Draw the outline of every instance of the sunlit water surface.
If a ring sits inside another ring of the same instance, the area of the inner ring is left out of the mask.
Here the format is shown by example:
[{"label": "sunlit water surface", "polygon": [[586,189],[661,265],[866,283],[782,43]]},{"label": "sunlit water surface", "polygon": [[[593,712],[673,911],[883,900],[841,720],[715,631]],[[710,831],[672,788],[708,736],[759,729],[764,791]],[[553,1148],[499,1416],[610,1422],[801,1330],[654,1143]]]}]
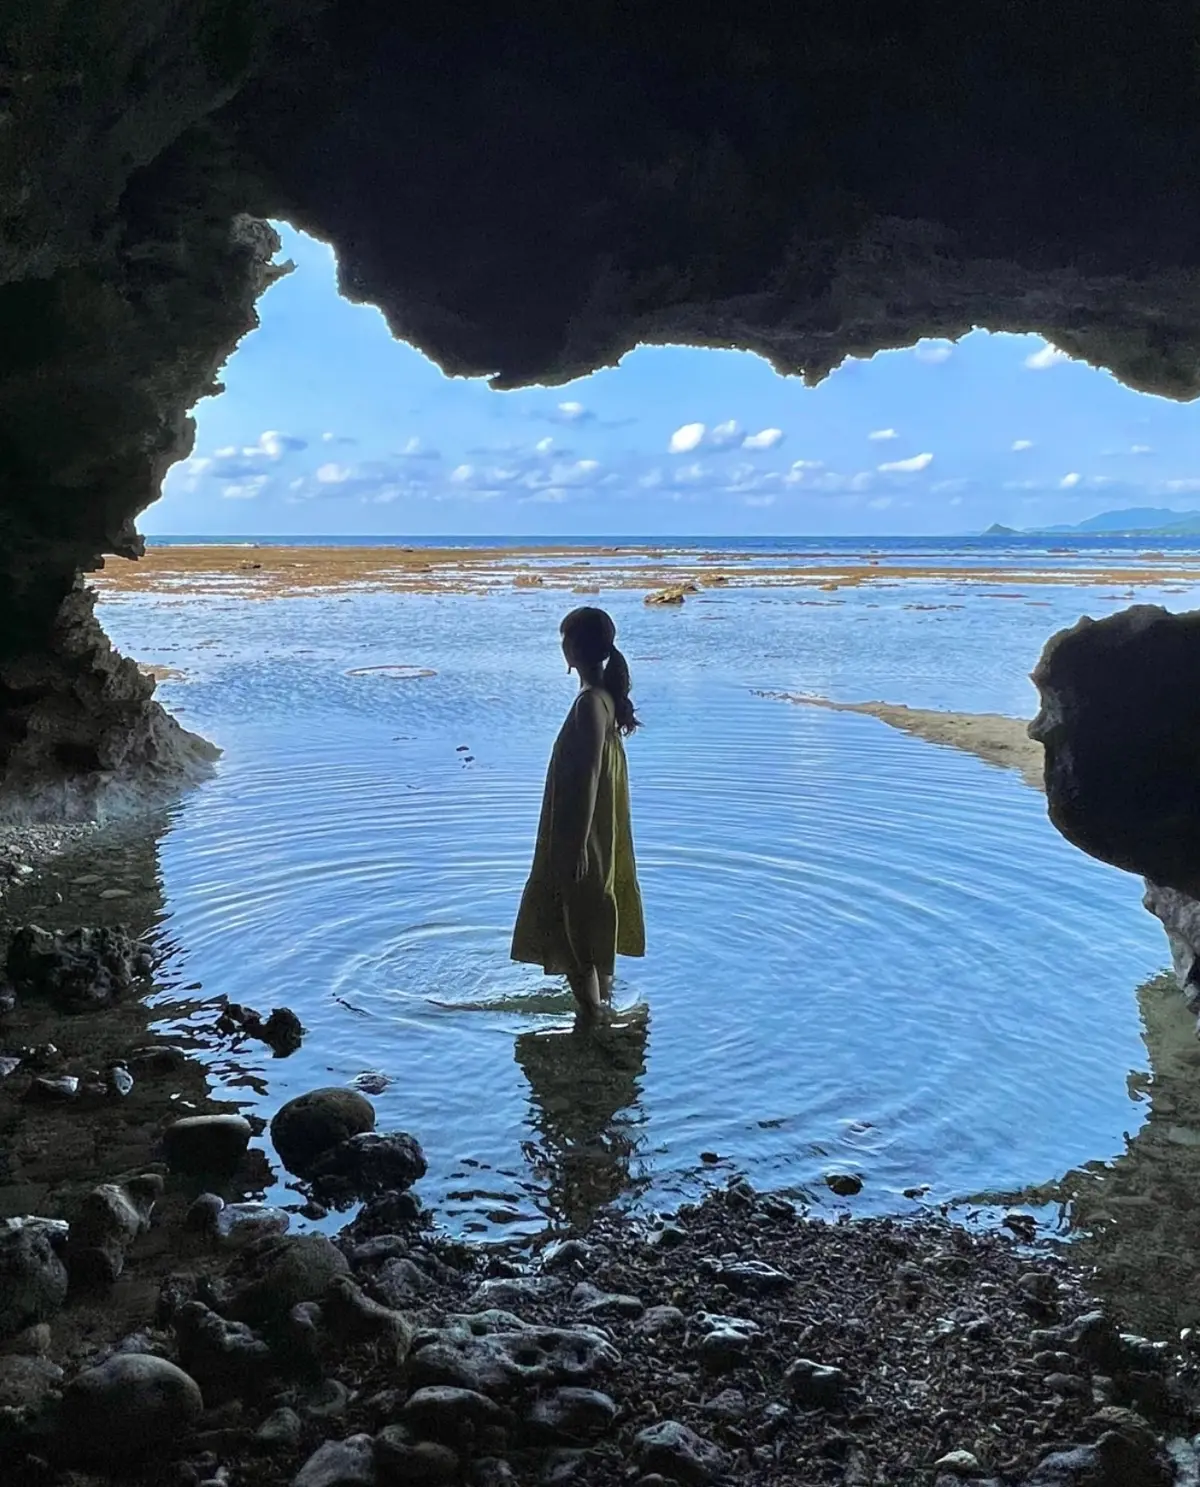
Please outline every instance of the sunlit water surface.
[{"label": "sunlit water surface", "polygon": [[291,1005],[309,1030],[301,1051],[278,1061],[257,1044],[211,1055],[214,1082],[264,1115],[311,1086],[377,1075],[380,1126],[419,1134],[431,1163],[423,1194],[454,1227],[510,1233],[572,1218],[615,1198],[663,1204],[695,1190],[715,1155],[759,1184],[832,1202],[823,1177],[853,1171],[865,1181],[855,1211],[907,1208],[902,1190],[929,1183],[933,1199],[1046,1181],[1082,1160],[1115,1154],[1141,1118],[1125,1091],[1128,1072],[1144,1063],[1134,989],[1166,960],[1161,933],[1141,908],[1138,882],[1076,853],[1046,823],[1043,798],[1014,774],[901,734],[874,720],[762,699],[755,688],[1030,716],[1036,697],[1026,677],[1048,632],[1119,601],[1064,587],[1001,597],[910,584],[817,598],[810,592],[733,590],[656,612],[628,593],[605,596],[632,664],[644,730],[629,744],[637,844],[650,940],[646,960],[621,964],[617,992],[626,1025],[597,1042],[570,1036],[570,997],[534,969],[507,960],[510,928],[530,854],[547,753],[573,688],[556,649],[557,621],[573,599],[545,591],[469,596],[330,595],[270,601],[123,595],[102,602],[104,624],[126,652],[185,672],[159,689],[168,706],[225,750],[218,778],[179,807],[160,845],[170,957],[160,1003],[168,1017],[188,987],[262,1008]]}]

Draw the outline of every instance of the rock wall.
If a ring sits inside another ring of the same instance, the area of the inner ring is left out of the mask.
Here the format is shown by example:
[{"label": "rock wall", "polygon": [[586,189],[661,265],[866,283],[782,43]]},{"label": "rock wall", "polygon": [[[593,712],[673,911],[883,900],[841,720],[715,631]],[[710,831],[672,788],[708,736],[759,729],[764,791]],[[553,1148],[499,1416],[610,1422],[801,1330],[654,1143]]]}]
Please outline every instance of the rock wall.
[{"label": "rock wall", "polygon": [[440,12],[370,0],[96,0],[86,7],[0,3],[0,790],[13,814],[37,776],[83,775],[92,795],[113,759],[160,762],[164,779],[189,752],[92,636],[95,665],[83,666],[75,578],[109,552],[138,553],[135,520],[192,438],[187,413],[254,318],[253,302],[270,278],[274,238],[260,219],[283,215],[336,245],[344,293],[380,304],[394,330],[453,372],[490,376],[498,386],[561,381],[616,359],[637,341],[747,347],[814,382],[846,356],[972,328],[1035,330],[1139,387],[1181,398],[1200,393],[1200,206],[1193,188],[1200,129],[1194,105],[1196,22],[1191,0],[1166,0],[1147,11],[1113,0],[1048,8],[1026,0],[980,0],[967,17],[951,0],[846,6],[803,17],[760,0],[738,7],[512,4],[483,0]]}]

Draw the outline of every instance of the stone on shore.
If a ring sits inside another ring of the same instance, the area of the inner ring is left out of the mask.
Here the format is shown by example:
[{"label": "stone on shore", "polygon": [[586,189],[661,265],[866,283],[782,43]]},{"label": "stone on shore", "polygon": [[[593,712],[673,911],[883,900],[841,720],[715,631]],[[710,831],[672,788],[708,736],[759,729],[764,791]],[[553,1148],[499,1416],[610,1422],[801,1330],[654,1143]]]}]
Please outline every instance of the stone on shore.
[{"label": "stone on shore", "polygon": [[374,1106],[362,1094],[348,1088],[329,1087],[315,1090],[288,1101],[275,1115],[270,1126],[271,1139],[284,1165],[299,1177],[307,1176],[322,1157],[351,1138],[374,1130],[376,1119]]},{"label": "stone on shore", "polygon": [[72,1380],[64,1393],[62,1417],[69,1459],[119,1469],[129,1460],[176,1450],[205,1409],[201,1391],[195,1380],[173,1363],[149,1354],[118,1353],[106,1362],[83,1371]]},{"label": "stone on shore", "polygon": [[51,1240],[52,1228],[42,1226],[37,1220],[11,1219],[0,1223],[0,1339],[11,1336],[34,1324],[52,1318],[67,1298],[68,1273]]},{"label": "stone on shore", "polygon": [[244,1117],[234,1114],[212,1114],[182,1118],[175,1121],[163,1133],[163,1150],[172,1171],[193,1175],[224,1174],[235,1170],[246,1151],[252,1134],[252,1128]]}]

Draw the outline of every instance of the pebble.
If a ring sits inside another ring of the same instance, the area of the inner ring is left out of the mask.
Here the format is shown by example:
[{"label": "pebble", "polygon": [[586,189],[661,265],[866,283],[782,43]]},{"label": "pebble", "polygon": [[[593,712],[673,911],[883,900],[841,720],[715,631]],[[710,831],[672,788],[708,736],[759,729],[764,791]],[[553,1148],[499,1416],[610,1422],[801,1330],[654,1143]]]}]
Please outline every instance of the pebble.
[{"label": "pebble", "polygon": [[618,1317],[635,1318],[641,1315],[645,1309],[644,1303],[636,1296],[613,1293],[607,1293],[588,1283],[584,1282],[576,1286],[571,1295],[571,1303],[583,1315],[594,1318]]},{"label": "pebble", "polygon": [[293,1480],[292,1487],[376,1487],[377,1479],[374,1444],[370,1436],[359,1434],[339,1442],[327,1441],[308,1459]]},{"label": "pebble", "polygon": [[290,1224],[289,1214],[281,1210],[259,1203],[226,1204],[215,1214],[214,1231],[219,1243],[226,1249],[243,1248],[265,1237],[285,1234]]},{"label": "pebble", "polygon": [[848,1386],[848,1378],[843,1370],[805,1358],[801,1358],[794,1361],[784,1373],[784,1382],[792,1398],[804,1409],[834,1408],[842,1402]]},{"label": "pebble", "polygon": [[967,1449],[956,1449],[945,1454],[933,1464],[936,1472],[945,1472],[958,1477],[970,1477],[983,1475],[979,1459]]},{"label": "pebble", "polygon": [[485,1281],[472,1293],[466,1305],[473,1311],[485,1311],[492,1308],[518,1310],[523,1306],[543,1299],[560,1289],[560,1283],[552,1277],[519,1276],[515,1277],[496,1277]]},{"label": "pebble", "polygon": [[739,1390],[730,1388],[724,1390],[703,1404],[702,1409],[705,1414],[726,1422],[736,1421],[745,1417],[749,1408],[745,1395]]},{"label": "pebble", "polygon": [[164,1359],[144,1354],[118,1354],[99,1366],[82,1371],[68,1386],[64,1394],[63,1414],[71,1457],[77,1460],[121,1466],[129,1457],[172,1451],[193,1427],[205,1408],[199,1386],[186,1372]]},{"label": "pebble", "polygon": [[414,1442],[403,1427],[392,1425],[384,1428],[375,1439],[376,1459],[380,1470],[387,1480],[409,1487],[439,1487],[458,1482],[460,1478],[460,1458],[448,1445],[426,1440]]},{"label": "pebble", "polygon": [[25,1100],[31,1103],[63,1103],[75,1100],[79,1093],[80,1081],[76,1076],[62,1075],[35,1077],[26,1091]]},{"label": "pebble", "polygon": [[635,1330],[647,1336],[657,1336],[669,1333],[682,1332],[686,1326],[686,1321],[683,1313],[679,1308],[668,1305],[659,1305],[647,1309],[638,1321]]},{"label": "pebble", "polygon": [[172,1170],[192,1175],[202,1175],[233,1172],[246,1152],[252,1133],[251,1125],[244,1117],[234,1114],[216,1114],[181,1118],[163,1132],[163,1152]]},{"label": "pebble", "polygon": [[558,1243],[547,1248],[542,1257],[542,1269],[547,1272],[554,1272],[588,1265],[593,1251],[584,1241],[575,1238]]},{"label": "pebble", "polygon": [[790,1275],[764,1263],[752,1260],[721,1264],[717,1271],[717,1278],[731,1289],[744,1292],[765,1294],[787,1290],[795,1283]]},{"label": "pebble", "polygon": [[256,1432],[255,1439],[263,1448],[273,1451],[292,1450],[299,1446],[303,1428],[302,1420],[295,1411],[285,1406],[277,1409],[266,1418]]},{"label": "pebble", "polygon": [[639,1468],[645,1473],[656,1473],[682,1484],[702,1484],[717,1480],[727,1473],[727,1461],[724,1451],[680,1422],[665,1421],[639,1433],[634,1442],[634,1453]]},{"label": "pebble", "polygon": [[532,1430],[546,1439],[564,1442],[584,1442],[599,1438],[610,1430],[618,1414],[617,1404],[607,1395],[593,1389],[568,1387],[559,1389],[535,1401],[527,1416],[527,1423]]},{"label": "pebble", "polygon": [[702,1368],[709,1374],[720,1375],[737,1369],[745,1363],[757,1340],[757,1329],[749,1330],[737,1327],[721,1326],[712,1329],[700,1338],[697,1348]]}]

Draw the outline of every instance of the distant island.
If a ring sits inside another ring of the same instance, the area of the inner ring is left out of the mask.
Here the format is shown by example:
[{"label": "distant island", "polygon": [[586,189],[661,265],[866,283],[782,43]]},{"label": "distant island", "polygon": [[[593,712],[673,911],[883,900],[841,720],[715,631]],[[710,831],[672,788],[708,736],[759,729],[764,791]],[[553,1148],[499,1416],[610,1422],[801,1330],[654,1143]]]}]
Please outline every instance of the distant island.
[{"label": "distant island", "polygon": [[1101,513],[1077,524],[1063,524],[1027,529],[1015,529],[996,522],[984,532],[984,536],[1095,535],[1146,536],[1166,537],[1200,536],[1200,511],[1181,512],[1163,508],[1129,508]]}]

